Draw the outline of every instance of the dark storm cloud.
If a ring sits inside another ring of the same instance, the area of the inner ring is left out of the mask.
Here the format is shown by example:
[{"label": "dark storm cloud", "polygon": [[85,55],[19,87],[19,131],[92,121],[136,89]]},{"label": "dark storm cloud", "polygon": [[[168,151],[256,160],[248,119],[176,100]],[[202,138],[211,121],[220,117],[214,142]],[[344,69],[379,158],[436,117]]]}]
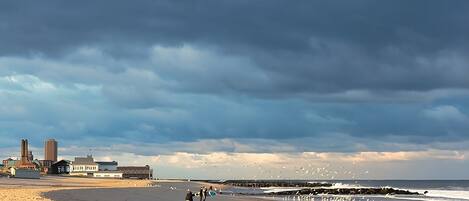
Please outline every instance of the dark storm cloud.
[{"label": "dark storm cloud", "polygon": [[383,2],[365,1],[343,2],[324,1],[291,3],[284,1],[210,1],[206,2],[188,1],[140,1],[136,2],[120,1],[90,1],[72,2],[49,1],[29,3],[2,2],[2,42],[8,45],[2,48],[4,52],[25,51],[47,51],[53,49],[99,42],[126,43],[142,43],[142,44],[203,41],[216,44],[225,43],[271,50],[299,51],[309,48],[307,43],[311,36],[325,37],[347,41],[363,47],[374,47],[378,49],[391,44],[397,44],[416,50],[433,50],[451,46],[461,46],[461,42],[467,42],[468,27],[464,25],[468,4],[463,1],[455,1],[450,4],[439,1],[401,1]]},{"label": "dark storm cloud", "polygon": [[[139,142],[160,143],[171,141],[193,142],[202,139],[266,139],[286,141],[298,150],[343,151],[354,151],[362,149],[389,150],[391,146],[384,147],[376,142],[412,143],[416,146],[440,142],[455,142],[467,140],[469,71],[469,28],[467,24],[469,5],[466,1],[391,1],[387,2],[365,1],[295,1],[158,1],[39,1],[29,2],[7,1],[0,3],[0,107],[3,135],[12,137],[16,133],[37,133],[37,140],[47,135],[63,139],[75,139],[87,145],[95,145],[97,139],[106,139],[110,142],[128,143],[129,137]],[[336,137],[352,142],[337,142]],[[319,140],[319,145],[309,146]]]},{"label": "dark storm cloud", "polygon": [[[141,58],[149,48],[156,44],[166,46],[180,46],[184,44],[194,44],[216,46],[223,53],[250,58],[269,80],[267,84],[254,83],[248,88],[235,83],[224,87],[236,92],[268,97],[286,94],[339,92],[353,89],[421,91],[443,88],[469,88],[469,81],[463,76],[469,73],[466,64],[469,27],[465,26],[469,4],[463,1],[444,2],[440,1],[398,1],[386,2],[364,1],[345,2],[323,1],[312,2],[262,1],[210,1],[206,2],[188,1],[140,1],[136,2],[120,1],[88,1],[72,2],[49,1],[28,3],[2,2],[0,22],[0,54],[5,55],[43,54],[47,56],[62,55],[81,46],[95,46],[119,58]],[[198,88],[188,90],[199,90],[217,93],[218,89],[211,90],[205,86],[215,84],[203,77],[192,82],[210,82]],[[120,71],[117,66],[109,71]],[[186,86],[193,86],[189,79]],[[234,78],[242,81],[244,76]]]}]

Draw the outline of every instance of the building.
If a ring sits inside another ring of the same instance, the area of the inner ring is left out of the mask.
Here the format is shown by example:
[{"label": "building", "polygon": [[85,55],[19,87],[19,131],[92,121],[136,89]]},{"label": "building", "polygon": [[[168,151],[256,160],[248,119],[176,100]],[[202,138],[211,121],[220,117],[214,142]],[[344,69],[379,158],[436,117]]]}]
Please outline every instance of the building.
[{"label": "building", "polygon": [[123,178],[123,172],[117,171],[101,171],[93,173],[93,177],[100,178]]},{"label": "building", "polygon": [[16,168],[12,167],[11,169],[10,167],[10,172],[13,177],[18,178],[35,179],[39,179],[40,177],[40,172],[37,170],[21,168]]},{"label": "building", "polygon": [[13,158],[9,158],[2,161],[4,167],[9,169],[11,167],[16,167],[16,164],[20,162],[17,160],[11,159]]},{"label": "building", "polygon": [[34,156],[32,151],[29,151],[28,154],[28,159],[29,161],[33,161],[34,160]]},{"label": "building", "polygon": [[70,172],[70,164],[71,162],[67,160],[61,160],[52,164],[49,171],[52,174],[69,174]]},{"label": "building", "polygon": [[38,170],[41,169],[42,166],[40,161],[36,159],[37,160],[32,160],[31,163],[32,164],[36,167],[33,168]]},{"label": "building", "polygon": [[53,139],[49,139],[45,141],[44,150],[44,160],[49,160],[54,162],[57,161],[58,146],[58,142]]},{"label": "building", "polygon": [[41,167],[46,168],[50,168],[51,166],[54,162],[55,161],[47,160],[39,160],[39,162],[41,166]]},{"label": "building", "polygon": [[150,170],[150,166],[146,165],[147,166],[121,166],[117,167],[117,170],[123,172],[123,178],[143,179],[151,179],[153,176],[153,172],[151,168]]},{"label": "building", "polygon": [[88,155],[87,157],[75,157],[75,159],[70,165],[70,172],[69,174],[73,176],[93,176],[93,173],[98,171],[99,170],[98,165],[94,160],[92,156]]},{"label": "building", "polygon": [[99,164],[98,165],[98,170],[101,171],[116,171],[117,169],[118,163],[115,161],[106,162],[100,161],[95,163]]},{"label": "building", "polygon": [[7,165],[9,161],[14,160],[11,158],[6,159],[2,160],[2,163],[5,167]]},{"label": "building", "polygon": [[55,161],[47,160],[38,160],[41,168],[44,173],[50,173],[51,171],[51,167],[54,162]]},{"label": "building", "polygon": [[30,154],[28,150],[28,140],[26,139],[22,139],[21,142],[21,157],[18,165],[18,162],[16,166],[20,168],[33,169],[37,168],[36,167],[36,165],[34,165],[30,159]]}]

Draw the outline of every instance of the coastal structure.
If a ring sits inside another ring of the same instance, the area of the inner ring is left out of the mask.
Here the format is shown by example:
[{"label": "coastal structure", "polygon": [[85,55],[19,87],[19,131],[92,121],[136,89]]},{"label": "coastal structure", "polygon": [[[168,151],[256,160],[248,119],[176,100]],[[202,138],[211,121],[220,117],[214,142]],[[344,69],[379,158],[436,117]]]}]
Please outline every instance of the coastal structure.
[{"label": "coastal structure", "polygon": [[[38,161],[33,161],[33,157],[32,152],[29,151],[28,144],[28,140],[26,139],[22,139],[21,141],[20,160],[15,162],[15,164],[10,166],[9,169],[10,173],[13,177],[22,178],[31,178],[38,179],[41,173],[37,170],[39,166],[40,166]],[[8,163],[13,162],[7,160],[6,162]]]},{"label": "coastal structure", "polygon": [[6,159],[2,161],[4,168],[8,169],[12,167],[16,167],[17,164],[19,164],[19,160],[15,160],[11,158],[7,158],[9,159]]},{"label": "coastal structure", "polygon": [[144,166],[123,166],[119,167],[117,161],[95,161],[92,155],[88,155],[85,157],[75,157],[74,161],[64,160],[57,161],[57,141],[50,139],[46,140],[44,144],[44,160],[34,159],[33,153],[29,150],[28,139],[21,139],[21,150],[20,157],[16,160],[12,158],[3,159],[1,167],[5,172],[9,172],[11,176],[15,176],[19,178],[39,178],[41,172],[48,174],[64,174],[72,176],[106,178],[120,178],[143,179],[151,179],[153,175],[153,171],[148,165]]},{"label": "coastal structure", "polygon": [[55,162],[57,161],[58,146],[58,142],[54,139],[49,139],[45,141],[44,146],[44,160],[47,160]]},{"label": "coastal structure", "polygon": [[95,163],[99,164],[98,165],[98,170],[101,171],[115,171],[117,170],[118,162],[114,161],[99,161]]},{"label": "coastal structure", "polygon": [[88,155],[85,157],[75,157],[75,159],[70,165],[70,172],[69,174],[73,176],[93,176],[93,173],[99,171],[98,165],[94,160],[92,156],[93,155]]},{"label": "coastal structure", "polygon": [[12,167],[11,169],[10,167],[10,173],[13,177],[18,178],[35,179],[39,179],[40,177],[40,172],[36,170],[23,168],[16,168]]},{"label": "coastal structure", "polygon": [[51,167],[51,166],[54,162],[55,161],[47,160],[39,160],[39,163],[42,170],[42,172],[47,173],[49,173],[51,170],[50,171]]},{"label": "coastal structure", "polygon": [[153,176],[153,172],[151,168],[150,170],[150,166],[146,165],[147,166],[121,166],[117,167],[117,170],[123,172],[123,178],[142,179],[151,179]]},{"label": "coastal structure", "polygon": [[102,178],[123,178],[123,172],[117,171],[101,171],[93,173],[93,177]]},{"label": "coastal structure", "polygon": [[28,146],[28,140],[26,139],[22,139],[21,142],[21,156],[19,164],[17,164],[17,168],[35,169],[36,167],[37,166],[32,163],[32,160],[28,160],[30,159],[29,155]]},{"label": "coastal structure", "polygon": [[70,172],[70,163],[72,163],[68,160],[61,160],[52,164],[49,170],[49,173],[52,174],[69,174]]},{"label": "coastal structure", "polygon": [[[92,177],[109,178],[123,178],[124,171],[117,171],[117,161],[105,162],[95,162],[93,157],[91,155],[87,155],[87,157],[76,157],[75,160],[70,163],[69,175],[74,176]],[[66,166],[61,168],[58,164],[57,166],[57,172],[67,172],[62,168],[66,168]],[[65,163],[62,164],[66,165]]]},{"label": "coastal structure", "polygon": [[67,160],[61,160],[52,164],[49,172],[52,174],[69,174],[70,172],[70,164],[71,162]]}]

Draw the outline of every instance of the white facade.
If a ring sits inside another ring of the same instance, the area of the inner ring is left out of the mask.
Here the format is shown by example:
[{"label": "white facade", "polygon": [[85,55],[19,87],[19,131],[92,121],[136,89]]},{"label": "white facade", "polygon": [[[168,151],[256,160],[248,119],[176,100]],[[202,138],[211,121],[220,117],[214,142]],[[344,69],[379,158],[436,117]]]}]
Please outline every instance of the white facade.
[{"label": "white facade", "polygon": [[73,162],[70,166],[70,173],[75,172],[88,172],[93,173],[91,172],[96,172],[100,169],[98,169],[98,164],[73,164]]},{"label": "white facade", "polygon": [[70,165],[70,173],[68,174],[75,176],[92,176],[94,172],[100,171],[99,170],[99,168],[97,163],[96,163],[91,155],[86,156],[88,157],[75,157],[75,159]]},{"label": "white facade", "polygon": [[90,173],[90,175],[93,173],[81,172],[70,172],[69,175],[72,176],[83,176],[84,177],[89,176]]},{"label": "white facade", "polygon": [[123,177],[123,173],[121,172],[116,172],[108,171],[110,172],[104,171],[102,172],[97,172],[93,173],[93,176],[99,178],[121,178]]}]

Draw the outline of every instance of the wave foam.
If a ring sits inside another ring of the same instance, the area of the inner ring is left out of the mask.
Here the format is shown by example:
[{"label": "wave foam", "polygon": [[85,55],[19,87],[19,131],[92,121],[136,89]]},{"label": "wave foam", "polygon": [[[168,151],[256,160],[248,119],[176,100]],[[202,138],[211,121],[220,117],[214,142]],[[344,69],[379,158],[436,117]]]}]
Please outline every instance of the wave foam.
[{"label": "wave foam", "polygon": [[[449,198],[458,200],[461,199],[465,200],[469,200],[469,191],[465,191],[447,190],[427,190],[428,192],[425,196],[432,197]],[[425,191],[421,192],[422,193]]]}]

